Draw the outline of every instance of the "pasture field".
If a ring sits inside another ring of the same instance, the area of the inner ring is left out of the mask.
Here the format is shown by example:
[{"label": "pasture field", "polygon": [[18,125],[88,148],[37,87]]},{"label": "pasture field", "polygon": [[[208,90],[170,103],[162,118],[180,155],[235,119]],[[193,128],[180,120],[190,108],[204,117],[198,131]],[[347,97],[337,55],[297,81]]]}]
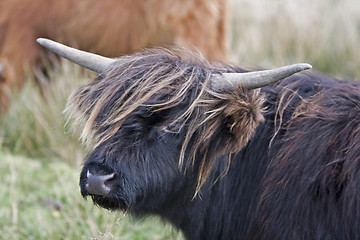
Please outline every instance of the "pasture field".
[{"label": "pasture field", "polygon": [[[6,116],[0,119],[0,239],[176,239],[182,239],[182,235],[155,217],[151,217],[145,220],[135,220],[121,212],[110,212],[94,206],[91,200],[84,201],[79,193],[78,181],[81,164],[87,154],[70,131],[62,113],[67,99],[71,92],[94,75],[64,60],[56,61],[46,77],[51,80],[39,87],[30,80],[18,95],[14,96],[14,101]],[[244,66],[270,68],[298,62],[308,62],[318,71],[341,78],[360,79],[360,6],[357,0],[309,0],[297,1],[275,0],[230,0],[229,45],[230,61]]]},{"label": "pasture field", "polygon": [[297,62],[308,62],[318,71],[341,78],[353,78],[360,79],[360,4],[355,0],[309,0],[297,1],[275,0],[232,0],[230,5],[231,13],[230,49],[232,61],[252,66],[270,68]]},{"label": "pasture field", "polygon": [[132,239],[136,240],[151,239],[180,239],[180,235],[175,231],[155,217],[151,217],[145,220],[135,220],[121,212],[111,212],[102,210],[89,201],[85,201],[81,198],[77,184],[78,180],[78,170],[61,161],[51,162],[46,162],[2,152],[0,156],[0,173],[2,180],[0,187],[0,239],[8,240],[15,239],[118,239]]}]

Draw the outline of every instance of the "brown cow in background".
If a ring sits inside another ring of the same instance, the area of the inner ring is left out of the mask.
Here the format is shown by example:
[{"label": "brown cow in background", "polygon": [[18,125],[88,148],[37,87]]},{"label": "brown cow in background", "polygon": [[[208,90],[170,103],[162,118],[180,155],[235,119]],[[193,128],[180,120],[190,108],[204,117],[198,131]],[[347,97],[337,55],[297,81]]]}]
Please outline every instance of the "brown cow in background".
[{"label": "brown cow in background", "polygon": [[82,1],[76,0],[64,0],[60,1],[54,0],[0,0],[0,112],[9,105],[9,97],[14,90],[18,90],[23,86],[25,73],[31,73],[40,62],[44,63],[48,57],[43,50],[36,44],[35,39],[40,36],[50,38],[83,49],[111,57],[133,52],[144,47],[180,45],[189,48],[196,48],[211,60],[224,60],[226,56],[226,1],[222,0],[110,0],[103,1],[93,0]]}]

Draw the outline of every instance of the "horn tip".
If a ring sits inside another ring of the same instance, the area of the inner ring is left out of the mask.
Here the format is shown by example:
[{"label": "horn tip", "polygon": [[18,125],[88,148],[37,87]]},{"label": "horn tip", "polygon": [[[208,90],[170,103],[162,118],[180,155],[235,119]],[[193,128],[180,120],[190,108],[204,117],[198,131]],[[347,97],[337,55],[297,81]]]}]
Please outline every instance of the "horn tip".
[{"label": "horn tip", "polygon": [[56,46],[56,42],[53,41],[49,39],[43,38],[37,38],[36,40],[38,44],[42,45],[44,47],[49,49],[50,48],[54,46],[55,44]]},{"label": "horn tip", "polygon": [[41,44],[39,45],[43,45],[46,43],[44,42],[51,41],[45,38],[38,38],[36,39],[37,43]]},{"label": "horn tip", "polygon": [[300,70],[300,71],[312,69],[312,65],[311,65],[307,63],[301,63],[297,64],[297,65]]}]

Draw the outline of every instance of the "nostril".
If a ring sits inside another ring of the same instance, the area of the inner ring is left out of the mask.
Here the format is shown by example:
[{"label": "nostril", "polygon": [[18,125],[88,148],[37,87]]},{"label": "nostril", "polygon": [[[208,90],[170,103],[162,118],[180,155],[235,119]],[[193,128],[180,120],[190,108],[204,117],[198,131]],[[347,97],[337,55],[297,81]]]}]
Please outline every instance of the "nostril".
[{"label": "nostril", "polygon": [[111,189],[110,187],[105,184],[106,182],[111,180],[114,179],[115,175],[115,173],[113,173],[105,175],[98,175],[90,173],[89,169],[87,172],[87,181],[86,188],[89,194],[91,194],[103,196],[107,196],[109,193]]}]

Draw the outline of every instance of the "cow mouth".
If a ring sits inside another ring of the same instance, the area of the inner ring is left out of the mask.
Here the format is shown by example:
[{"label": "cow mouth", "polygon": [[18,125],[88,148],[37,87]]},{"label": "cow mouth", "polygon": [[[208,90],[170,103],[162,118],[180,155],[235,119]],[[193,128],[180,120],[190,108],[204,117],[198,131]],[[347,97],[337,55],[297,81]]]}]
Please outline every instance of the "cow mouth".
[{"label": "cow mouth", "polygon": [[106,196],[102,195],[94,194],[81,190],[83,198],[86,199],[89,197],[92,199],[93,203],[103,208],[111,210],[117,210],[119,209],[124,210],[128,209],[129,205],[127,200],[124,198],[120,196],[116,196],[115,194],[111,192]]},{"label": "cow mouth", "polygon": [[115,197],[110,197],[95,195],[89,195],[92,199],[94,203],[95,204],[103,208],[111,210],[116,210],[120,209],[124,210],[128,209],[128,205],[125,200],[126,199]]}]

